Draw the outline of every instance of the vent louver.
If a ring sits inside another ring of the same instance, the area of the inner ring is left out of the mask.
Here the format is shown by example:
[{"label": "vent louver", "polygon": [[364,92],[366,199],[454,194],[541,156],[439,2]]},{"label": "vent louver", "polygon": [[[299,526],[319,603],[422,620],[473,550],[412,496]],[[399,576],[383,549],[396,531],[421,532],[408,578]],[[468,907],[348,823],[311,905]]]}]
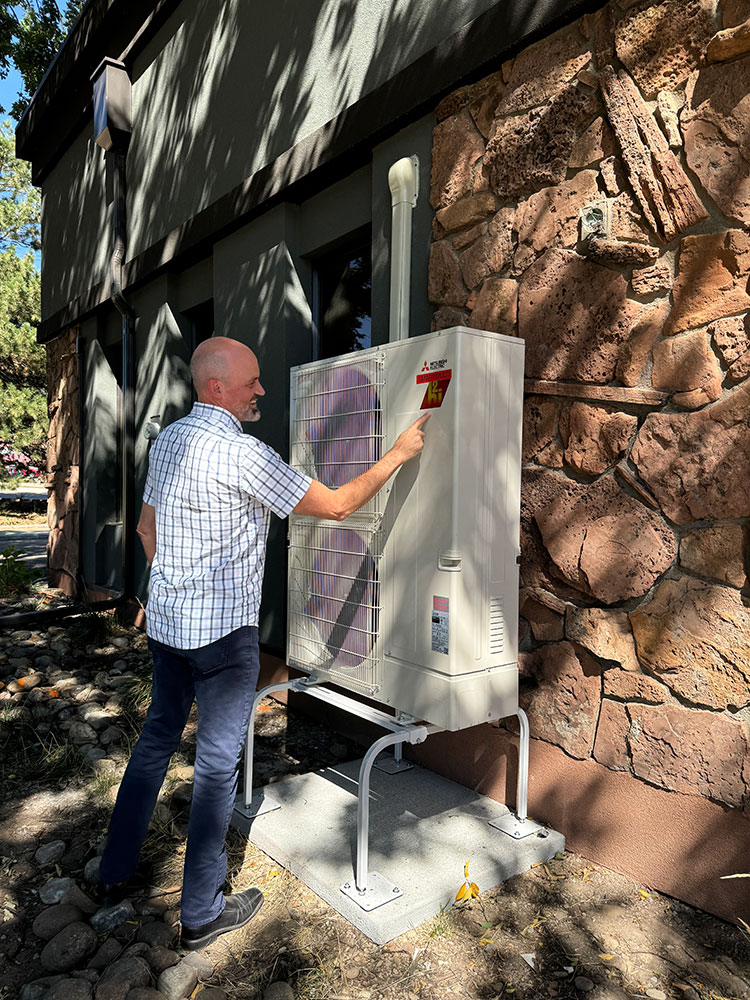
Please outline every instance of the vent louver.
[{"label": "vent louver", "polygon": [[502,655],[504,644],[504,628],[503,601],[502,597],[490,597],[490,603],[489,626],[489,651],[490,655]]}]

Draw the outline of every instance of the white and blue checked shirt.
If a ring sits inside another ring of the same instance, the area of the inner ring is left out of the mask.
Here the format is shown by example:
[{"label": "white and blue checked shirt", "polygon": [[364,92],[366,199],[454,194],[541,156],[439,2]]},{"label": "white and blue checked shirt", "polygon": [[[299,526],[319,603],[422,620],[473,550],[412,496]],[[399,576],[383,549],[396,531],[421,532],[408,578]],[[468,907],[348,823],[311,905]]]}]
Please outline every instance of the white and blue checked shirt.
[{"label": "white and blue checked shirt", "polygon": [[196,402],[190,414],[165,428],[152,446],[143,501],[156,509],[156,553],[152,566],[146,615],[148,636],[177,649],[197,649],[240,627],[258,624],[270,511],[285,519],[305,494],[312,480],[287,465],[271,447],[243,433],[241,424],[227,409]]}]

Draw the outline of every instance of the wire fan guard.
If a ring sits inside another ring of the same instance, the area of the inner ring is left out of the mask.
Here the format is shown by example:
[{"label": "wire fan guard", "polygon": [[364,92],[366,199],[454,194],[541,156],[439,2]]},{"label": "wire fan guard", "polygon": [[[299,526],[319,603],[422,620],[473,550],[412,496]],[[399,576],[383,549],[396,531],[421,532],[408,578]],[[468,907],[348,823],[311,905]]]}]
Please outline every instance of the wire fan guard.
[{"label": "wire fan guard", "polygon": [[381,683],[377,650],[381,604],[379,572],[382,543],[381,533],[377,528],[362,525],[355,528],[334,526],[311,521],[295,520],[290,526],[289,583],[289,631],[288,658],[290,663],[306,670],[316,669],[328,672],[333,680],[340,677],[348,688],[368,694],[376,693]]},{"label": "wire fan guard", "polygon": [[[344,363],[293,373],[292,396],[294,403],[291,439],[291,464],[331,488],[338,488],[368,470],[382,455],[382,422],[380,390],[384,383],[383,375],[384,361],[382,355],[376,355],[355,364],[349,359]],[[360,510],[360,514],[382,514],[381,501],[378,494]]]}]

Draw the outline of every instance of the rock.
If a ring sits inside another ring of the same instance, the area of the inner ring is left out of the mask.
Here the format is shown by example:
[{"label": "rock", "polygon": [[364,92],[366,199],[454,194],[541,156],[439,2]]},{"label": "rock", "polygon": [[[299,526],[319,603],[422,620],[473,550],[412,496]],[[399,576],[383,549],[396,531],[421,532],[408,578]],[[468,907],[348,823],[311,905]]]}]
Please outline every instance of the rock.
[{"label": "rock", "polygon": [[590,202],[599,200],[596,170],[584,170],[559,185],[541,190],[519,204],[515,217],[515,228],[520,242],[531,248],[536,255],[553,246],[574,247],[579,237],[579,218],[581,210]]},{"label": "rock", "polygon": [[627,183],[625,179],[621,162],[616,156],[611,156],[600,163],[600,173],[606,192],[610,197],[615,198],[623,189]]},{"label": "rock", "polygon": [[750,21],[746,21],[741,24],[719,31],[709,42],[706,53],[706,62],[711,63],[722,62],[750,52]]},{"label": "rock", "polygon": [[[45,680],[41,674],[31,674],[18,677],[15,683],[17,690],[24,691],[29,691],[33,689]],[[20,665],[20,660],[16,660],[15,663]],[[23,665],[26,666],[31,665],[28,663]]]},{"label": "rock", "polygon": [[553,573],[551,560],[543,544],[535,517],[540,510],[562,498],[576,493],[576,486],[565,478],[545,469],[523,469],[521,493],[521,549],[520,574],[522,585],[529,587],[541,587],[561,597],[579,597],[579,593],[563,582]]},{"label": "rock", "polygon": [[615,468],[614,473],[619,482],[623,483],[633,491],[642,502],[653,510],[658,510],[659,506],[656,500],[649,492],[631,472],[625,462],[621,462]]},{"label": "rock", "polygon": [[642,596],[671,565],[676,555],[676,547],[672,533],[658,516],[622,492],[611,477],[605,477],[587,488],[581,488],[536,512],[536,519],[546,549],[565,580],[578,589],[607,604]]},{"label": "rock", "polygon": [[577,976],[574,981],[574,985],[576,989],[582,992],[589,992],[594,989],[594,982],[587,977],[581,976]]},{"label": "rock", "polygon": [[646,296],[665,291],[671,288],[673,277],[672,270],[668,262],[664,260],[660,260],[650,266],[634,270],[631,279],[631,287],[636,295]]},{"label": "rock", "polygon": [[130,639],[126,636],[118,636],[111,639],[111,644],[115,647],[119,649],[125,649],[129,648],[130,644]]},{"label": "rock", "polygon": [[153,974],[158,977],[160,973],[174,965],[180,961],[180,957],[173,951],[161,945],[156,945],[149,948],[146,958]]},{"label": "rock", "polygon": [[635,644],[627,613],[594,608],[567,607],[566,611],[565,624],[566,637],[580,645],[601,659],[618,663],[624,671],[639,671],[639,665],[636,655]]},{"label": "rock", "polygon": [[750,349],[734,362],[727,372],[727,381],[731,383],[735,383],[746,379],[750,373]]},{"label": "rock", "polygon": [[664,328],[664,334],[668,336],[701,326],[721,317],[750,309],[750,293],[747,288],[750,271],[750,236],[736,229],[723,232],[684,237],[681,245],[678,274],[673,289],[673,306]]},{"label": "rock", "polygon": [[725,365],[730,366],[750,349],[750,317],[736,316],[717,320],[707,328],[716,349],[720,354]]},{"label": "rock", "polygon": [[125,737],[124,733],[118,726],[109,726],[99,735],[99,742],[105,747],[119,744]]},{"label": "rock", "polygon": [[750,15],[750,5],[749,0],[720,0],[720,4],[722,17],[722,26],[726,28],[735,26],[745,21]]},{"label": "rock", "polygon": [[630,704],[626,707],[604,700],[594,754],[599,762],[619,770],[631,769],[636,776],[657,786],[686,794],[701,794],[716,801],[747,810],[750,805],[750,741],[743,724],[724,715],[669,704],[657,705]]},{"label": "rock", "polygon": [[745,708],[750,702],[750,614],[738,592],[691,578],[663,580],[652,600],[630,613],[630,618],[640,662],[682,698],[696,704],[720,710]]},{"label": "rock", "polygon": [[150,987],[137,987],[129,991],[125,1000],[163,1000],[164,994],[157,990]]},{"label": "rock", "polygon": [[638,384],[642,376],[653,345],[661,331],[669,309],[668,303],[662,303],[644,312],[632,328],[629,338],[623,346],[616,364],[616,377],[626,386],[634,386]]},{"label": "rock", "polygon": [[551,468],[562,468],[562,450],[557,440],[557,423],[561,408],[560,400],[542,396],[528,396],[524,401],[523,430],[523,460]]},{"label": "rock", "polygon": [[65,894],[72,889],[76,887],[73,879],[65,877],[51,879],[38,890],[41,901],[47,904],[53,904],[61,902]]},{"label": "rock", "polygon": [[609,407],[576,402],[562,412],[560,423],[560,434],[564,447],[564,457],[566,462],[579,473],[596,476],[602,473],[624,455],[637,429],[637,418]]},{"label": "rock", "polygon": [[[186,955],[183,962],[195,969],[199,979],[208,979],[213,975],[214,969],[214,964],[203,954],[199,950]],[[342,757],[351,757],[348,749],[344,748],[345,751]]]},{"label": "rock", "polygon": [[605,697],[616,698],[627,702],[640,701],[656,704],[661,704],[669,699],[669,690],[657,681],[643,674],[616,668],[605,670],[603,677],[603,693]]},{"label": "rock", "polygon": [[489,191],[482,191],[469,195],[436,212],[436,219],[445,232],[449,234],[475,225],[490,216],[495,214],[497,209],[495,197]]},{"label": "rock", "polygon": [[72,923],[82,921],[83,914],[79,908],[68,904],[60,903],[49,907],[40,912],[35,919],[32,926],[33,933],[42,940],[49,941],[54,937],[65,927]]},{"label": "rock", "polygon": [[514,279],[494,277],[486,279],[478,294],[467,325],[473,328],[486,330],[514,336],[517,313],[518,285]]},{"label": "rock", "polygon": [[56,985],[46,996],[45,1000],[90,1000],[93,996],[93,989],[91,983],[80,979],[67,979]]},{"label": "rock", "polygon": [[624,268],[643,265],[654,262],[658,256],[657,248],[638,242],[626,242],[600,237],[593,237],[587,241],[585,248],[585,255],[594,262]]},{"label": "rock", "polygon": [[615,33],[616,54],[629,71],[646,99],[656,99],[660,90],[676,90],[687,78],[701,59],[706,47],[714,32],[713,11],[713,0],[664,0],[659,5],[652,4],[628,14],[618,23]]},{"label": "rock", "polygon": [[717,358],[709,346],[705,332],[698,331],[679,336],[666,338],[654,346],[652,353],[653,365],[651,382],[654,387],[674,392],[673,405],[690,408],[714,401],[720,397],[722,390],[722,376]]},{"label": "rock", "polygon": [[464,110],[439,123],[433,131],[433,141],[430,204],[435,210],[447,206],[473,191],[474,169],[484,153],[485,143],[468,111]]},{"label": "rock", "polygon": [[19,1000],[44,1000],[51,988],[61,982],[66,981],[68,977],[61,975],[54,976],[42,977],[24,985],[20,988]]},{"label": "rock", "polygon": [[94,914],[99,908],[98,904],[88,896],[74,883],[67,887],[62,898],[62,902],[77,906],[86,914]]},{"label": "rock", "polygon": [[96,951],[97,939],[95,931],[84,922],[73,922],[62,929],[46,944],[41,953],[40,960],[43,967],[51,972],[67,972],[84,962]]},{"label": "rock", "polygon": [[597,107],[595,95],[586,94],[575,86],[569,84],[546,105],[522,114],[496,118],[488,140],[484,161],[489,174],[490,187],[503,202],[512,202],[532,194],[541,188],[560,183],[565,177],[573,146],[589,122]]},{"label": "rock", "polygon": [[483,234],[467,249],[460,255],[460,265],[464,282],[469,289],[475,288],[487,277],[503,270],[510,262],[513,250],[512,235],[515,210],[511,208],[505,208],[500,210],[488,224]]},{"label": "rock", "polygon": [[144,942],[150,946],[160,945],[166,947],[176,940],[177,936],[177,929],[167,925],[161,921],[157,920],[143,926],[139,930],[137,936],[137,941]]},{"label": "rock", "polygon": [[165,970],[159,975],[157,983],[158,989],[170,1000],[180,1000],[191,995],[198,982],[199,976],[194,967],[182,960],[179,964]]},{"label": "rock", "polygon": [[667,994],[663,991],[658,989],[653,988],[645,989],[645,995],[651,999],[649,1000],[668,1000]]},{"label": "rock", "polygon": [[468,314],[462,310],[453,307],[447,306],[439,308],[434,314],[431,324],[431,331],[443,330],[458,326],[467,326]]},{"label": "rock", "polygon": [[564,627],[562,614],[551,609],[536,596],[535,589],[522,589],[520,596],[520,612],[529,623],[534,637],[538,641],[557,641],[564,638]]},{"label": "rock", "polygon": [[98,876],[101,860],[101,856],[95,856],[87,861],[83,870],[83,875],[85,882],[94,883],[98,880]]},{"label": "rock", "polygon": [[123,946],[115,939],[108,936],[104,941],[89,962],[88,967],[95,970],[103,970],[118,958],[122,954]]},{"label": "rock", "polygon": [[114,930],[126,921],[131,920],[135,917],[135,913],[132,903],[126,899],[112,906],[104,907],[98,910],[92,917],[90,921],[92,927],[99,933],[106,933]]},{"label": "rock", "polygon": [[106,969],[97,985],[95,994],[96,1000],[125,1000],[130,990],[134,988],[148,986],[150,982],[150,971],[146,961],[138,957],[124,957],[116,960]]},{"label": "rock", "polygon": [[432,243],[430,252],[428,291],[428,296],[431,302],[444,305],[461,306],[465,305],[468,297],[468,293],[464,285],[458,259],[446,239]]},{"label": "rock", "polygon": [[528,715],[531,728],[536,736],[561,747],[574,758],[585,759],[591,754],[599,709],[601,678],[599,668],[585,652],[577,653],[569,642],[560,642],[543,646],[533,652],[519,655],[519,666],[522,676],[532,678],[539,685],[532,691],[521,692],[520,702]]},{"label": "rock", "polygon": [[750,515],[750,493],[747,488],[747,474],[750,469],[750,386],[744,384],[714,405],[698,412],[683,414],[652,413],[648,415],[637,436],[630,455],[642,480],[657,499],[666,516],[678,524],[707,519],[733,519]]},{"label": "rock", "polygon": [[523,50],[515,59],[505,92],[496,109],[496,116],[507,116],[544,104],[554,99],[574,82],[577,73],[590,62],[591,56],[587,46],[582,45],[574,33],[559,33]]},{"label": "rock", "polygon": [[66,849],[66,843],[60,839],[47,843],[39,847],[35,853],[34,857],[36,862],[41,865],[47,865],[59,861],[65,853]]},{"label": "rock", "polygon": [[217,987],[205,987],[196,995],[196,1000],[228,1000],[228,994],[223,990]]},{"label": "rock", "polygon": [[746,581],[745,560],[746,545],[742,526],[737,523],[714,525],[705,529],[692,530],[680,540],[679,561],[682,567],[698,575],[710,578],[737,588],[743,587]]},{"label": "rock", "polygon": [[682,147],[682,140],[679,125],[679,113],[685,102],[685,94],[681,91],[664,90],[659,92],[657,99],[656,115],[669,144],[674,150]]},{"label": "rock", "polygon": [[606,384],[612,380],[621,346],[627,339],[636,316],[642,309],[627,300],[627,282],[623,275],[584,259],[571,251],[550,249],[527,270],[519,285],[519,335],[526,340],[526,373],[528,377],[550,380],[565,379]]},{"label": "rock", "polygon": [[68,731],[68,736],[74,743],[79,744],[96,741],[97,737],[95,730],[89,725],[83,722],[72,722]]},{"label": "rock", "polygon": [[649,242],[649,232],[642,214],[638,206],[628,191],[623,191],[610,201],[610,239],[628,242]]},{"label": "rock", "polygon": [[603,117],[599,115],[582,134],[573,147],[569,161],[569,168],[575,170],[590,166],[612,156],[617,151],[614,136],[609,125]]}]

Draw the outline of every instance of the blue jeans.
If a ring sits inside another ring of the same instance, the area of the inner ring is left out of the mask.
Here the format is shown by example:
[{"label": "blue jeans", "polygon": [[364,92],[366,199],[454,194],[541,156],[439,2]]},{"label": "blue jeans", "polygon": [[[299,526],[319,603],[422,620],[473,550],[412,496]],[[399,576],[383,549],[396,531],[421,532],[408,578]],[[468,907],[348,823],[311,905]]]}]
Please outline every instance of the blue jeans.
[{"label": "blue jeans", "polygon": [[126,880],[134,873],[142,845],[172,754],[177,750],[194,698],[199,709],[193,796],[189,821],[182,893],[181,918],[184,925],[193,928],[214,920],[224,910],[225,900],[222,892],[227,864],[225,840],[234,805],[241,757],[259,671],[258,628],[246,625],[199,649],[178,650],[151,639],[147,640],[154,662],[152,694],[144,728],[131,756],[119,790],[100,867],[99,880],[110,885]]}]

